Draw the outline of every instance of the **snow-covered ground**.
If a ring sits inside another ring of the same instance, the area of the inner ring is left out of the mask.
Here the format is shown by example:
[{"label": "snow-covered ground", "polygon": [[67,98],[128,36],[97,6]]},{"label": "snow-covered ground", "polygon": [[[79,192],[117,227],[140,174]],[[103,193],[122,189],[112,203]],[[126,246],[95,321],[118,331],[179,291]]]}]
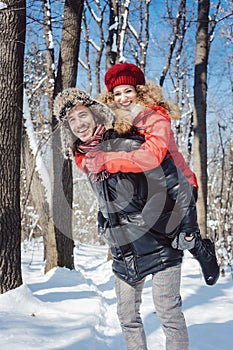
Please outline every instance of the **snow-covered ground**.
[{"label": "snow-covered ground", "polygon": [[[55,268],[45,275],[43,273],[43,245],[37,239],[29,243],[25,243],[22,249],[22,267],[24,284],[18,288],[0,296],[0,350],[50,350],[54,349],[69,350],[126,350],[116,314],[116,299],[113,284],[113,276],[111,270],[111,262],[106,262],[107,248],[98,246],[80,244],[75,250],[75,264],[76,270],[71,271],[65,268]],[[183,262],[182,286],[183,310],[187,321],[190,338],[190,350],[229,350],[233,348],[232,336],[233,326],[233,283],[230,268],[225,277],[221,277],[216,285],[211,287],[205,285],[197,262],[187,253]],[[151,294],[151,282],[149,277],[145,285],[141,310],[147,336],[149,350],[165,350],[164,337],[157,317],[154,311]]]}]

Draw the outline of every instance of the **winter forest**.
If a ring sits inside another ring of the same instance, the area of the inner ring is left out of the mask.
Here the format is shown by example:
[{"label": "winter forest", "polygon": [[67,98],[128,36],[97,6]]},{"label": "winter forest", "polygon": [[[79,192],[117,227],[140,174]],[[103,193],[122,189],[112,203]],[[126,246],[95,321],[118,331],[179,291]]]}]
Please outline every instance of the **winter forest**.
[{"label": "winter forest", "polygon": [[104,245],[97,233],[97,203],[85,177],[73,164],[72,157],[68,151],[57,121],[53,114],[53,101],[57,94],[65,88],[76,86],[96,97],[105,89],[103,79],[106,70],[116,63],[127,61],[139,65],[144,72],[147,80],[152,80],[163,88],[164,95],[180,107],[181,119],[173,121],[173,127],[178,145],[189,165],[196,173],[199,185],[198,218],[203,237],[211,237],[216,245],[222,276],[228,266],[232,267],[233,227],[233,126],[233,6],[231,0],[200,0],[196,1],[176,0],[129,0],[125,1],[105,0],[58,0],[54,1],[6,0],[0,2],[0,79],[1,191],[0,260],[1,280],[0,294],[22,285],[21,262],[21,244],[41,236],[43,241],[43,259],[45,263],[45,273],[57,266],[74,269],[73,252],[75,242],[97,245]]}]

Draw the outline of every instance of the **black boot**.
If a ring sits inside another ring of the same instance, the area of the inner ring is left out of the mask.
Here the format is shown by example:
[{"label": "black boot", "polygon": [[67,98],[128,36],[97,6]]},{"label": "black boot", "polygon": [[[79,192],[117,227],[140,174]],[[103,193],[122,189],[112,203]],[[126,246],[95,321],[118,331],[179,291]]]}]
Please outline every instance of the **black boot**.
[{"label": "black boot", "polygon": [[220,273],[220,269],[217,260],[214,243],[209,239],[202,239],[202,238],[199,232],[194,240],[196,240],[195,245],[193,249],[189,250],[192,255],[197,259],[200,264],[206,284],[209,285],[214,285],[217,281],[219,277]]}]

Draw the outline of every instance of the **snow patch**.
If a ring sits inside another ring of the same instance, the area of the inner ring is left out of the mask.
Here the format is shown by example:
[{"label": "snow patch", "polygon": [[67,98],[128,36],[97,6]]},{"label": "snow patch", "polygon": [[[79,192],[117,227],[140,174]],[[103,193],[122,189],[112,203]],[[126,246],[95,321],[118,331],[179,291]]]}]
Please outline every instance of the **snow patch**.
[{"label": "snow patch", "polygon": [[0,1],[0,10],[6,9],[8,7],[6,3]]}]

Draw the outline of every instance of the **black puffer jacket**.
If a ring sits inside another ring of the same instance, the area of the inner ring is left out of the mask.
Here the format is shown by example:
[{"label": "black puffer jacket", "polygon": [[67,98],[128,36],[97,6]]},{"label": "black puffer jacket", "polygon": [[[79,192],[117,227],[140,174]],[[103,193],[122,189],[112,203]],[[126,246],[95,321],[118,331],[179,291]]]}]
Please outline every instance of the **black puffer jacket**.
[{"label": "black puffer jacket", "polygon": [[[103,235],[111,250],[113,258],[113,270],[116,275],[131,285],[148,275],[181,263],[183,252],[172,248],[171,241],[180,230],[192,232],[196,230],[196,209],[190,186],[186,178],[176,167],[169,157],[165,157],[160,167],[143,173],[120,173],[112,174],[103,181],[90,182],[98,198],[99,208],[104,218],[104,226]],[[132,132],[121,135],[109,129],[105,134],[103,141],[100,145],[101,151],[129,151],[138,149],[145,139],[133,129]]]}]

